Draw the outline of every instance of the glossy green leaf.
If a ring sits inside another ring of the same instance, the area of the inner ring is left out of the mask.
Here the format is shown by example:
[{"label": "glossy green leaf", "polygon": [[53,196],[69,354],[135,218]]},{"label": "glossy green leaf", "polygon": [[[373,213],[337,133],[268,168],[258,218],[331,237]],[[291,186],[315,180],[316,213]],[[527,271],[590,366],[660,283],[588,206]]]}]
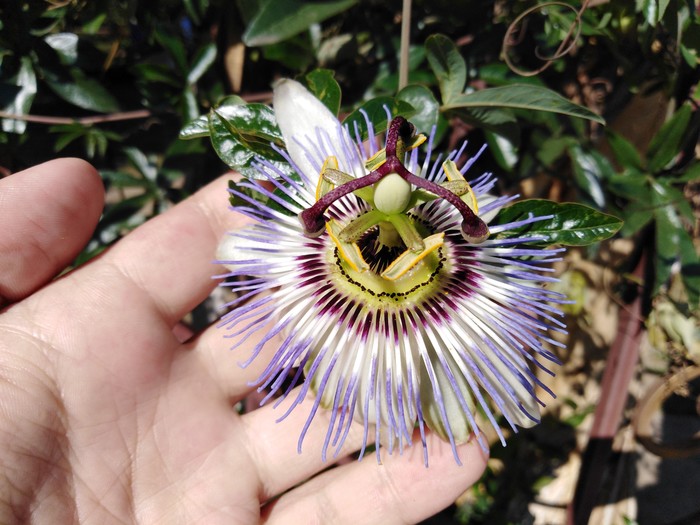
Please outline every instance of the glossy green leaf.
[{"label": "glossy green leaf", "polygon": [[201,48],[194,59],[187,75],[187,84],[195,84],[201,77],[211,66],[215,62],[217,54],[216,44],[210,43]]},{"label": "glossy green leaf", "polygon": [[207,114],[201,116],[185,125],[181,130],[179,134],[179,138],[185,140],[210,136],[209,121],[209,115]]},{"label": "glossy green leaf", "polygon": [[47,35],[44,39],[46,43],[56,51],[63,65],[74,65],[78,57],[78,52],[79,38],[77,34],[65,32],[63,33],[54,33]]},{"label": "glossy green leaf", "polygon": [[88,77],[80,70],[76,68],[71,68],[70,73],[72,78],[72,82],[66,82],[53,78],[52,79],[46,78],[46,82],[55,93],[64,100],[80,108],[97,112],[106,113],[112,113],[120,111],[119,104],[112,94],[101,84],[96,79]]},{"label": "glossy green leaf", "polygon": [[274,118],[274,114],[271,108],[263,104],[241,104],[239,105],[222,105],[212,111],[209,116],[210,137],[215,150],[221,159],[233,169],[238,171],[248,178],[265,178],[251,165],[257,156],[264,157],[279,169],[287,173],[291,173],[291,168],[272,147],[271,142],[280,147],[284,146],[283,138]]},{"label": "glossy green leaf", "polygon": [[499,235],[503,237],[526,236],[541,236],[542,240],[537,243],[546,246],[557,244],[572,246],[584,246],[607,239],[615,234],[622,227],[622,221],[618,218],[598,211],[592,208],[577,203],[557,203],[552,201],[536,199],[531,199],[518,202],[501,210],[490,225],[499,225],[523,220],[531,216],[540,217],[552,215],[552,218],[536,222],[515,230],[509,230]]},{"label": "glossy green leaf", "polygon": [[604,119],[587,108],[575,104],[552,90],[532,85],[518,84],[514,84],[506,86],[491,88],[457,96],[448,103],[443,105],[443,111],[454,110],[460,108],[485,107],[521,109],[558,113],[591,120],[600,123],[605,123]]},{"label": "glossy green leaf", "polygon": [[277,43],[293,36],[307,29],[313,24],[317,23],[346,10],[355,4],[358,0],[333,0],[309,2],[301,0],[267,0],[261,4],[260,9],[248,25],[242,37],[244,42],[248,46],[262,46]]},{"label": "glossy green leaf", "polygon": [[637,0],[637,11],[642,13],[645,20],[650,26],[655,27],[660,17],[659,18],[658,0]]},{"label": "glossy green leaf", "polygon": [[[37,91],[37,85],[35,72],[30,58],[27,56],[21,58],[20,68],[14,80],[14,84],[20,88],[16,93],[11,103],[3,109],[8,113],[20,115],[24,115],[28,114]],[[26,122],[17,120],[2,118],[2,130],[5,132],[21,134],[26,130]]]},{"label": "glossy green leaf", "polygon": [[604,157],[596,151],[591,150],[587,150],[578,145],[570,147],[568,151],[570,155],[575,178],[580,189],[584,191],[587,196],[593,204],[600,208],[604,207],[606,203],[605,192],[603,188],[603,182],[614,174],[612,168]]},{"label": "glossy green leaf", "polygon": [[653,138],[649,145],[647,154],[649,159],[648,166],[648,170],[653,173],[657,173],[666,167],[680,151],[692,114],[692,110],[689,104],[685,104],[665,123]]},{"label": "glossy green leaf", "polygon": [[417,111],[407,102],[389,97],[377,97],[363,104],[349,115],[346,118],[342,123],[348,127],[350,133],[354,138],[356,127],[361,140],[367,139],[368,131],[365,116],[361,113],[364,111],[372,125],[376,134],[387,129],[387,108],[393,117],[398,116],[402,116],[410,120]]},{"label": "glossy green leaf", "polygon": [[226,125],[224,120],[215,113],[212,113],[208,120],[210,132],[211,143],[220,159],[230,167],[247,177],[256,178],[256,171],[250,165],[254,157],[254,153],[243,145],[235,136]]},{"label": "glossy green leaf", "polygon": [[133,147],[126,147],[123,151],[134,168],[142,175],[144,179],[155,182],[158,170],[156,166],[155,166],[144,152],[137,148]]},{"label": "glossy green leaf", "polygon": [[428,135],[434,126],[438,125],[440,117],[439,104],[430,90],[424,86],[416,85],[410,85],[405,87],[397,94],[396,98],[407,103],[415,109],[415,112],[410,119],[418,131]]},{"label": "glossy green leaf", "polygon": [[443,104],[449,104],[459,96],[464,91],[466,82],[466,64],[455,44],[448,37],[438,34],[428,37],[425,44],[426,54],[429,63],[439,83]]},{"label": "glossy green leaf", "polygon": [[274,143],[278,146],[284,146],[284,140],[275,119],[274,112],[270,106],[258,103],[235,105],[225,105],[217,107],[213,112],[224,121],[229,131],[235,135],[237,139],[247,147],[257,153],[267,156],[275,156],[269,144]]},{"label": "glossy green leaf", "polygon": [[326,69],[317,69],[305,75],[304,82],[309,91],[315,95],[336,117],[339,113],[341,101],[341,89],[334,77],[333,71]]},{"label": "glossy green leaf", "polygon": [[[209,118],[209,114],[205,114],[191,121],[182,128],[179,135],[180,139],[188,140],[198,138],[210,136]],[[225,106],[245,105],[247,103],[242,98],[236,95],[229,95],[218,102],[216,107],[219,108]]]},{"label": "glossy green leaf", "polygon": [[518,153],[518,142],[499,134],[486,130],[484,134],[491,154],[501,168],[509,172],[513,170],[519,160]]}]

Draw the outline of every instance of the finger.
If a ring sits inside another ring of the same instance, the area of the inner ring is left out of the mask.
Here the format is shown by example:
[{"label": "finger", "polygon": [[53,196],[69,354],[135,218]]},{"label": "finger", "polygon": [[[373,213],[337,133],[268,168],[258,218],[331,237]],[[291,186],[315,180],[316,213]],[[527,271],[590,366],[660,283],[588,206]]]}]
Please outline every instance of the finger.
[{"label": "finger", "polygon": [[277,422],[299,393],[299,387],[290,393],[289,398],[276,407],[270,404],[242,416],[243,427],[246,434],[249,454],[256,465],[261,485],[259,497],[261,501],[266,501],[307,479],[333,464],[339,459],[359,450],[364,438],[364,425],[352,421],[340,451],[329,442],[326,459],[322,458],[331,416],[331,411],[319,409],[312,420],[301,444],[300,437],[314,402],[312,398],[307,398],[282,420]]},{"label": "finger", "polygon": [[147,302],[168,324],[173,325],[206,298],[216,284],[212,277],[221,271],[213,262],[217,245],[227,229],[234,225],[237,215],[230,212],[228,205],[227,180],[223,176],[207,186],[169,211],[151,220],[128,235],[107,252],[100,262],[103,268],[112,268],[117,271],[116,282],[125,279],[142,293],[137,299]]},{"label": "finger", "polygon": [[266,334],[266,330],[259,330],[250,333],[240,345],[235,344],[241,337],[230,339],[229,332],[215,324],[210,326],[194,339],[186,343],[184,349],[196,352],[201,363],[207,370],[224,395],[234,403],[246,396],[254,388],[250,385],[258,379],[267,366],[283,340],[281,336],[276,336],[266,341],[263,347],[251,362],[250,358],[256,351],[256,346],[262,342]]},{"label": "finger", "polygon": [[55,160],[33,167],[0,180],[0,276],[0,303],[17,301],[29,295],[54,277],[70,263],[87,243],[96,225],[103,207],[104,199],[103,185],[95,169],[88,163],[79,159],[66,158]]},{"label": "finger", "polygon": [[457,466],[449,445],[433,434],[428,434],[430,465],[427,469],[423,462],[423,452],[419,443],[415,444],[401,455],[382,455],[382,463],[378,464],[370,458],[338,467],[322,474],[282,496],[275,502],[263,509],[268,524],[285,523],[326,523],[359,525],[366,524],[406,524],[419,522],[451,504],[461,493],[478,480],[485,468],[487,457],[475,441],[459,446],[458,451],[462,464]]}]

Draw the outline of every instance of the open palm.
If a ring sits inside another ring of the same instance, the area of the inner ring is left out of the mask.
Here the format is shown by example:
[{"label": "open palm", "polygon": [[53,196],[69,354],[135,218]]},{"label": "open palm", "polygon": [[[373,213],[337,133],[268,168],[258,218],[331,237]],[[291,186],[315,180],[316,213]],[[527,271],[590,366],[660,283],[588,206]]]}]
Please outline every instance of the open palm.
[{"label": "open palm", "polygon": [[[257,377],[265,358],[242,370],[237,363],[248,356],[229,353],[227,341],[212,327],[189,339],[177,327],[179,321],[211,292],[216,268],[211,263],[217,243],[237,218],[226,207],[226,180],[218,180],[188,200],[134,231],[109,251],[79,269],[53,280],[88,240],[103,207],[102,183],[92,168],[81,160],[61,159],[0,180],[0,416],[0,523],[126,523],[163,524],[328,523],[415,523],[447,505],[481,474],[486,462],[477,445],[465,444],[459,450],[464,466],[456,466],[449,446],[429,436],[431,468],[424,468],[421,446],[393,456],[384,455],[380,466],[371,458],[330,469],[319,457],[328,422],[326,413],[317,415],[300,454],[296,451],[299,432],[307,416],[303,408],[295,410],[282,424],[274,423],[279,414],[267,406],[240,417],[232,407],[250,392],[248,382]],[[347,440],[346,453],[353,453],[361,444],[362,430],[358,425]]]}]

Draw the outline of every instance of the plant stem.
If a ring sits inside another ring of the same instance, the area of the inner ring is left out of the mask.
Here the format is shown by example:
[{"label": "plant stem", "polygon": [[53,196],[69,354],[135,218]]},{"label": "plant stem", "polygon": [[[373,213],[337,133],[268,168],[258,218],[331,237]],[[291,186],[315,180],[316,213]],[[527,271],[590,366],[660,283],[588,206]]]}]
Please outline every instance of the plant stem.
[{"label": "plant stem", "polygon": [[147,110],[137,110],[125,112],[76,118],[70,117],[43,116],[41,115],[27,115],[8,113],[0,110],[0,118],[45,124],[50,125],[65,125],[74,124],[89,125],[107,122],[113,122],[126,120],[146,118],[151,116],[151,112]]},{"label": "plant stem", "polygon": [[[639,357],[640,340],[643,334],[641,296],[641,291],[630,305],[620,311],[617,336],[610,349],[601,386],[600,401],[595,410],[593,425],[590,431],[589,440],[584,453],[573,502],[569,505],[567,524],[572,525],[586,525],[598,498],[612,452],[613,440],[619,428],[628,397],[629,386],[636,370]],[[633,275],[642,278],[647,258],[642,254]]]},{"label": "plant stem", "polygon": [[398,90],[400,90],[408,84],[409,54],[411,14],[412,0],[403,0],[400,52],[399,75]]}]

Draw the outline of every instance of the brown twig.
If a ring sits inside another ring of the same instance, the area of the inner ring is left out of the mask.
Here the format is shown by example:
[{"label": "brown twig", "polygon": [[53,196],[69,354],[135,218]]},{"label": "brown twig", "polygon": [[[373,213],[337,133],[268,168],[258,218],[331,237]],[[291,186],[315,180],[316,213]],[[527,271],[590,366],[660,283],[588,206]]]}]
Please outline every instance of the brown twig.
[{"label": "brown twig", "polygon": [[[519,15],[509,26],[503,39],[502,54],[504,60],[511,70],[522,76],[533,76],[538,74],[547,69],[553,62],[569,53],[576,43],[580,35],[582,27],[581,17],[587,8],[591,0],[584,0],[581,7],[578,11],[572,6],[563,2],[555,1],[543,3],[528,9]],[[577,14],[574,21],[568,29],[564,38],[553,55],[549,56],[541,55],[538,49],[535,50],[535,55],[545,62],[542,66],[534,70],[525,70],[520,68],[513,63],[508,53],[509,49],[514,46],[515,40],[513,35],[521,22],[525,25],[525,18],[531,14],[551,6],[558,6],[566,8]]]},{"label": "brown twig", "polygon": [[128,120],[147,118],[151,116],[151,112],[147,110],[137,110],[125,112],[76,118],[74,117],[64,117],[33,115],[26,115],[16,114],[0,111],[0,118],[51,125],[81,124],[87,126],[95,124]]}]

